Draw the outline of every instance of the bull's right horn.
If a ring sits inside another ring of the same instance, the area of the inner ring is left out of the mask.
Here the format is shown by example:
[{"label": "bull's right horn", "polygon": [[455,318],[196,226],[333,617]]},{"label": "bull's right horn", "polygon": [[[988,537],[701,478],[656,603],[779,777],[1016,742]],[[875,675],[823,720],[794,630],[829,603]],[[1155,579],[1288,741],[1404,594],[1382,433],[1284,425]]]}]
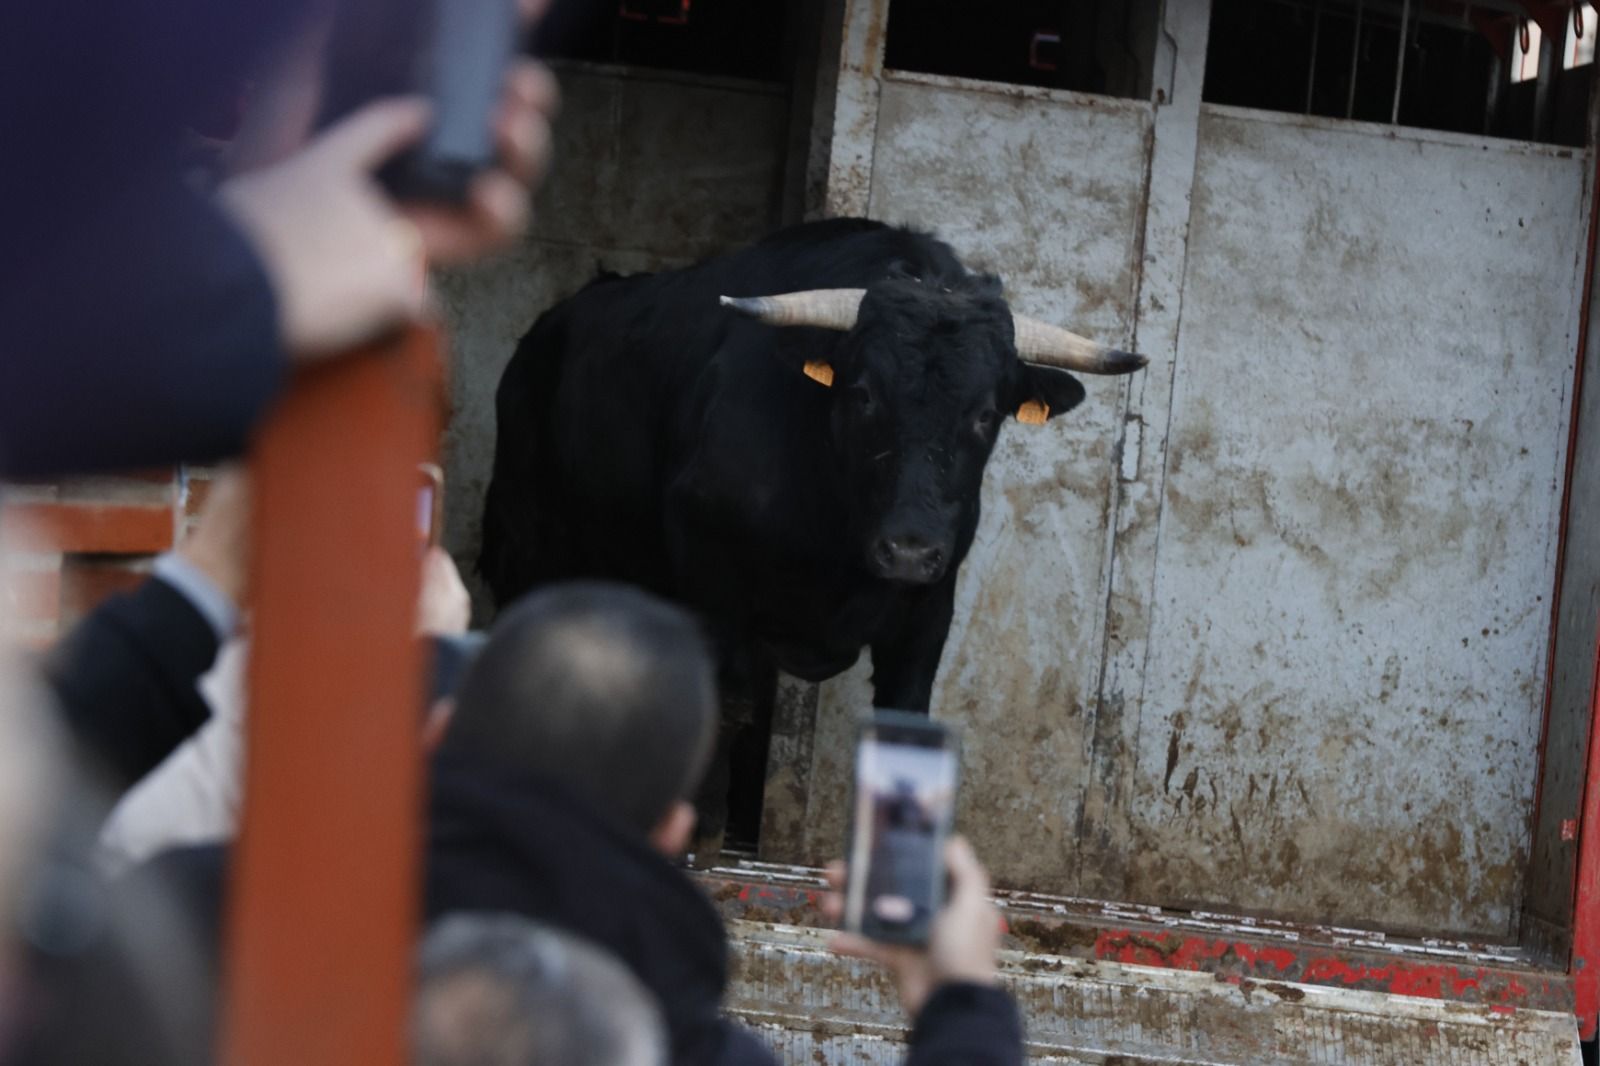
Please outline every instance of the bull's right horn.
[{"label": "bull's right horn", "polygon": [[1049,323],[1013,313],[1015,347],[1020,358],[1028,362],[1091,374],[1116,375],[1134,372],[1144,367],[1148,361],[1145,356],[1114,349]]},{"label": "bull's right horn", "polygon": [[843,331],[854,328],[865,289],[860,288],[807,290],[776,295],[752,297],[720,297],[720,304],[774,326],[808,326]]}]

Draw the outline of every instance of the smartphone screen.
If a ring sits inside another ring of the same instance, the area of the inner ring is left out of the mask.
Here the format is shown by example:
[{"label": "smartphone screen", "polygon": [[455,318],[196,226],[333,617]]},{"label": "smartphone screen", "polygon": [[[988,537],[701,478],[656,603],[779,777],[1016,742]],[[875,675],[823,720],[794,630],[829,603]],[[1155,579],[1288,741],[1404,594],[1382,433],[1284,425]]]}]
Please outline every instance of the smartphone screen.
[{"label": "smartphone screen", "polygon": [[953,822],[959,758],[948,728],[921,715],[879,711],[862,728],[856,752],[855,804],[844,919],[845,928],[877,940],[914,944],[926,943],[931,920],[943,904],[945,878],[942,853]]},{"label": "smartphone screen", "polygon": [[425,554],[427,549],[439,543],[440,525],[443,500],[443,472],[435,463],[421,463],[418,468],[419,484],[416,500],[415,525],[419,554]]}]

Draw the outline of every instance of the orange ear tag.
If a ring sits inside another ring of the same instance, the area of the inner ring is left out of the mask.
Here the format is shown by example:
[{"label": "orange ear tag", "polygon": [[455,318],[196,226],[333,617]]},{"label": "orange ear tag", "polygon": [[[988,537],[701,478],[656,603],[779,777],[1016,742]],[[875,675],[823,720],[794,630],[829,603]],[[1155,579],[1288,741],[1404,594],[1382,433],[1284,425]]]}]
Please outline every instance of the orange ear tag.
[{"label": "orange ear tag", "polygon": [[831,387],[834,379],[834,371],[829,363],[815,360],[809,360],[804,364],[803,371],[806,376],[824,386]]},{"label": "orange ear tag", "polygon": [[1030,425],[1044,425],[1048,419],[1049,409],[1047,404],[1037,400],[1029,400],[1021,404],[1016,414],[1018,422]]}]

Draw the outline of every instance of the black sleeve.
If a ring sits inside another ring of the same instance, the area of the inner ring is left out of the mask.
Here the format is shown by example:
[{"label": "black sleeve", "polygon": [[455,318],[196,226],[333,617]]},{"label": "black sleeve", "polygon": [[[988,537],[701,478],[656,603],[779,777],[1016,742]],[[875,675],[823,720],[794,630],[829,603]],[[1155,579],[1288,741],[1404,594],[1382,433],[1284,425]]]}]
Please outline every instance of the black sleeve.
[{"label": "black sleeve", "polygon": [[90,471],[210,461],[240,453],[283,378],[286,365],[278,331],[275,296],[251,246],[210,201],[187,187],[175,172],[157,168],[101,200],[88,218],[33,245],[38,254],[0,288],[0,331],[6,354],[0,358],[0,475],[32,480]]},{"label": "black sleeve", "polygon": [[926,1002],[913,1027],[906,1066],[943,1066],[950,1063],[968,1066],[1021,1066],[1024,1060],[1022,1027],[1016,1004],[1008,993],[996,987],[973,984],[948,984],[937,989]]},{"label": "black sleeve", "polygon": [[44,668],[70,736],[120,792],[148,773],[207,720],[209,709],[195,683],[214,663],[219,647],[217,636],[203,615],[178,591],[154,577],[132,592],[112,597],[85,618],[49,655]]},{"label": "black sleeve", "polygon": [[161,3],[106,4],[101,0],[50,0],[8,5],[0,45],[0,235],[0,476],[29,479],[92,471],[210,460],[240,452],[285,371],[275,296],[251,246],[209,198],[191,187],[182,173],[182,132],[204,111],[232,108],[257,59],[298,25],[306,0],[165,0]]}]

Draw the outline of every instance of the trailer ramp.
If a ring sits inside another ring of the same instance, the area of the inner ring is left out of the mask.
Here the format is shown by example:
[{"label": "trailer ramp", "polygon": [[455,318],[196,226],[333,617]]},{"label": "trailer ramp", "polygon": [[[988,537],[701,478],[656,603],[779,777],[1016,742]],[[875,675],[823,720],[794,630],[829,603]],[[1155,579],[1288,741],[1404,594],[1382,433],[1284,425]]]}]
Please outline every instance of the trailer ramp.
[{"label": "trailer ramp", "polygon": [[[1047,1064],[1245,1066],[1429,1066],[1581,1066],[1575,1020],[1566,1012],[1447,1003],[1424,998],[1284,982],[1228,981],[1206,974],[1019,952],[1004,952],[1002,977],[1025,1011],[1030,1061]],[[824,930],[755,921],[731,921],[735,971],[729,1009],[772,1046],[785,1066],[896,1064],[903,1058],[905,1033],[894,989],[874,965],[829,954]]]}]

